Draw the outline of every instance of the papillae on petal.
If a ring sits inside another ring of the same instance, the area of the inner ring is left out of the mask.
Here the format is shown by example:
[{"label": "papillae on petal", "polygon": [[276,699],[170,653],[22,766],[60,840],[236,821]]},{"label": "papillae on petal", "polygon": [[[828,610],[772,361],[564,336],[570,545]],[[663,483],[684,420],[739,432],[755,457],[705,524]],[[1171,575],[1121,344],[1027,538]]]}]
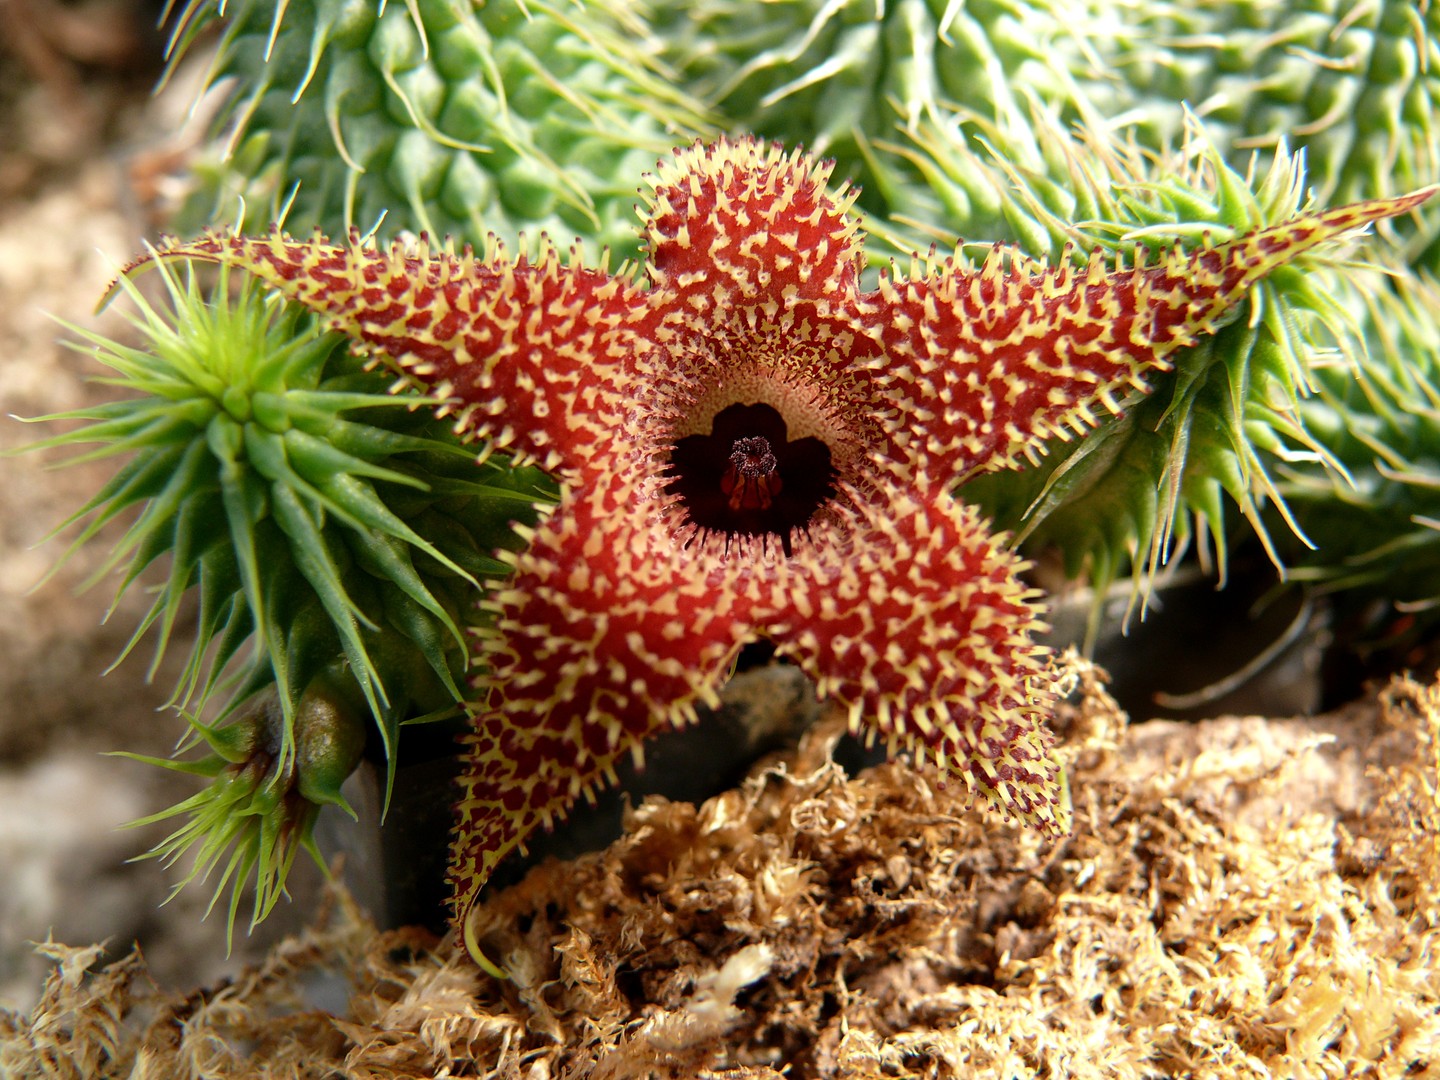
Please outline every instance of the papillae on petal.
[{"label": "papillae on petal", "polygon": [[457,923],[461,924],[494,866],[533,832],[564,817],[575,803],[614,777],[614,764],[624,756],[641,757],[643,742],[655,733],[695,720],[695,703],[718,704],[718,691],[751,629],[753,602],[740,581],[744,564],[719,565],[704,544],[688,550],[669,530],[658,528],[632,473],[618,470],[566,491],[559,506],[535,530],[525,551],[516,556],[513,579],[485,603],[497,614],[493,629],[483,638],[479,660],[489,671],[480,681],[474,731],[468,735],[450,872]]},{"label": "papillae on petal", "polygon": [[849,708],[851,730],[876,737],[893,752],[904,749],[954,775],[1000,812],[1057,835],[1068,830],[1070,814],[1050,733],[1044,726],[1056,700],[1050,651],[1031,639],[1045,630],[1038,592],[1019,578],[1026,564],[1006,548],[1006,536],[994,534],[977,510],[949,497],[947,485],[931,478],[880,473],[877,493],[856,500],[858,520],[844,550],[802,549],[779,569],[770,605],[755,612],[767,634],[812,677],[822,698],[833,698]]},{"label": "papillae on petal", "polygon": [[1045,440],[1083,436],[1096,422],[1096,407],[1115,414],[1127,392],[1146,389],[1146,373],[1168,369],[1176,353],[1221,326],[1259,280],[1308,251],[1383,218],[1404,214],[1434,194],[1434,188],[1397,198],[1365,202],[1299,216],[1280,225],[1193,250],[1170,248],[1147,265],[1110,268],[1098,251],[1085,266],[1044,264],[998,247],[974,270],[950,258],[906,279],[882,278],[879,290],[861,297],[861,312],[881,330],[884,348],[875,375],[902,403],[896,456],[922,460],[934,476],[960,477],[1033,461]]},{"label": "papillae on petal", "polygon": [[780,147],[749,139],[693,145],[660,164],[645,226],[648,273],[655,286],[673,294],[675,307],[703,313],[743,305],[773,306],[791,300],[841,296],[855,290],[860,256],[859,219],[849,212],[858,192],[830,192],[826,186],[834,163],[817,162],[797,150],[787,156]]},{"label": "papillae on petal", "polygon": [[637,287],[600,269],[584,267],[574,253],[568,265],[547,242],[535,260],[509,258],[498,246],[482,258],[471,252],[431,251],[423,241],[413,250],[397,243],[383,251],[352,237],[347,245],[333,245],[320,236],[302,242],[279,232],[255,238],[211,232],[192,242],[168,241],[125,271],[157,258],[188,258],[241,268],[264,280],[286,298],[321,314],[329,329],[340,331],[393,361],[457,416],[457,425],[516,457],[556,471],[574,467],[597,436],[597,402],[612,397],[618,368],[627,361],[635,323],[646,321],[650,310]]}]

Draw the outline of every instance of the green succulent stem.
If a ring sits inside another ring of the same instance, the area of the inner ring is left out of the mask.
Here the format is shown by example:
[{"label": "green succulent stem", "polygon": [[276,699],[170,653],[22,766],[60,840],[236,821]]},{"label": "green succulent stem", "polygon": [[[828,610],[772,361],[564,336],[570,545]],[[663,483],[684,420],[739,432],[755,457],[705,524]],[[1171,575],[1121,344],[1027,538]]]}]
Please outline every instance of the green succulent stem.
[{"label": "green succulent stem", "polygon": [[492,232],[514,245],[522,232],[589,238],[630,258],[638,254],[630,221],[634,176],[675,142],[714,128],[705,108],[679,86],[639,10],[595,0],[492,0],[410,0],[405,4],[354,0],[190,0],[167,8],[172,69],[194,46],[205,28],[219,21],[222,37],[207,81],[231,86],[216,122],[220,139],[196,171],[197,185],[180,221],[187,231],[233,215],[237,196],[245,208],[237,227],[262,228],[277,220],[342,236],[349,227],[426,233],[481,245]]},{"label": "green succulent stem", "polygon": [[1302,404],[1306,425],[1338,467],[1327,470],[1304,454],[1286,453],[1278,467],[1280,485],[1314,547],[1292,552],[1296,577],[1330,593],[1351,593],[1358,601],[1388,600],[1392,606],[1381,618],[1381,624],[1406,621],[1415,635],[1433,626],[1440,609],[1440,322],[1440,287],[1434,278],[1395,270],[1384,288],[1345,292],[1362,335],[1351,365],[1318,372],[1318,393]]},{"label": "green succulent stem", "polygon": [[479,465],[476,453],[416,394],[391,394],[393,376],[371,368],[308,317],[276,301],[251,282],[220,279],[209,292],[193,268],[161,267],[166,304],[152,304],[129,279],[118,285],[134,306],[135,347],[72,326],[111,374],[102,379],[124,396],[93,407],[38,419],[79,425],[28,449],[80,449],[70,460],[116,460],[114,476],[59,528],[76,530],[67,556],[114,527],[122,529],[96,579],[119,578],[112,613],[128,592],[161,581],[116,664],[150,636],[156,644],[151,674],[171,647],[186,649],[186,659],[170,699],[223,763],[210,790],[160,816],[185,813],[191,821],[156,850],[168,858],[199,842],[201,864],[212,869],[223,851],[235,851],[221,878],[237,885],[254,872],[262,882],[257,918],[274,903],[297,848],[309,842],[312,807],[340,801],[339,787],[355,762],[354,717],[375,732],[392,777],[403,722],[458,712],[470,680],[470,629],[483,618],[475,606],[486,582],[509,572],[493,552],[521,545],[511,522],[534,522],[533,505],[554,498],[553,484],[534,470],[512,470],[498,457]]},{"label": "green succulent stem", "polygon": [[[362,758],[369,723],[366,705],[342,667],[336,663],[313,679],[288,719],[274,689],[253,698],[224,726],[207,726],[190,717],[192,736],[208,745],[211,753],[199,759],[179,760],[121,752],[117,756],[211,780],[210,784],[195,795],[156,814],[128,823],[133,828],[182,817],[186,820],[140,859],[159,858],[169,867],[194,848],[189,869],[172,890],[171,898],[192,882],[206,883],[218,870],[208,914],[228,888],[227,943],[233,941],[234,924],[245,892],[253,880],[252,928],[264,919],[285,892],[285,883],[298,853],[304,849],[326,875],[328,870],[314,840],[314,828],[322,807],[332,804],[354,817],[340,787]],[[297,752],[288,755],[283,748],[292,738]]]}]

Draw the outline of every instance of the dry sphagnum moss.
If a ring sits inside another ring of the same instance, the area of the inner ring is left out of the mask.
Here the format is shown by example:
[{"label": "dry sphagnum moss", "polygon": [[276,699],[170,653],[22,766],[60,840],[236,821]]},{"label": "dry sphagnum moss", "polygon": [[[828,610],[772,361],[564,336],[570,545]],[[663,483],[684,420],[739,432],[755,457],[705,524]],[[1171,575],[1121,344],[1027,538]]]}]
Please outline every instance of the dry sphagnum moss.
[{"label": "dry sphagnum moss", "polygon": [[[64,1077],[664,1077],[1440,1077],[1440,800],[1440,687],[1396,680],[1378,700],[1312,721],[1225,720],[1197,726],[1150,724],[1130,730],[1090,672],[1060,718],[1077,810],[1074,836],[1057,845],[964,808],[961,794],[906,766],[882,766],[851,780],[828,760],[837,727],[821,725],[795,753],[772,759],[744,785],[699,807],[651,799],[631,813],[625,837],[600,854],[542,866],[484,908],[486,945],[515,975],[507,985],[486,978],[458,951],[417,931],[374,932],[343,897],[264,965],[231,984],[180,995],[151,986],[139,956],[87,973],[98,950],[41,946],[58,963],[32,1016],[0,1014],[0,1073]],[[337,1017],[306,1000],[323,973],[349,984],[349,1010]]]}]

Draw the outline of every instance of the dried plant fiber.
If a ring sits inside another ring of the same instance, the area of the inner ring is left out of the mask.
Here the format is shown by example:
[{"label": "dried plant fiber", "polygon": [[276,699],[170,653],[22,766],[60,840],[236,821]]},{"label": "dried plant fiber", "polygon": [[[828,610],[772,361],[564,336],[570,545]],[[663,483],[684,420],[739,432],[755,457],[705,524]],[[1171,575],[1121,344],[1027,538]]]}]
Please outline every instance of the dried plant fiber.
[{"label": "dried plant fiber", "polygon": [[[1225,719],[1195,726],[1158,722],[1129,729],[1091,669],[1059,719],[1075,806],[1075,833],[1058,844],[964,808],[962,794],[905,765],[887,765],[848,779],[828,758],[841,724],[821,724],[794,753],[765,761],[744,785],[699,807],[650,799],[630,813],[625,836],[606,850],[570,863],[548,862],[483,907],[485,942],[514,975],[508,984],[485,977],[455,948],[414,930],[376,933],[341,895],[305,935],[282,944],[263,965],[230,984],[180,993],[157,989],[138,954],[92,971],[99,947],[40,946],[57,963],[33,1015],[0,1014],[0,1073],[7,1077],[290,1077],[681,1078],[1080,1077],[1440,1077],[1440,800],[1440,688],[1398,679],[1373,700],[1312,720]],[[316,1007],[319,985],[343,986],[337,1012]]]}]

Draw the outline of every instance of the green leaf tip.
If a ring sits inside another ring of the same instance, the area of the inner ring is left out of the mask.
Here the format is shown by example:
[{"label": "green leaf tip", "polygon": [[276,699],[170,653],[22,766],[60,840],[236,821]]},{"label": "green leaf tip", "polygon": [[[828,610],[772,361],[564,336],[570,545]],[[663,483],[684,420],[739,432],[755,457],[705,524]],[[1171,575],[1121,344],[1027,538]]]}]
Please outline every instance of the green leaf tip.
[{"label": "green leaf tip", "polygon": [[[167,760],[131,754],[118,755],[168,769],[211,778],[209,786],[172,807],[128,824],[133,828],[182,817],[183,823],[141,857],[160,859],[168,868],[193,849],[192,864],[172,890],[171,897],[193,882],[207,882],[219,871],[207,915],[229,889],[227,945],[233,940],[234,925],[245,890],[253,885],[254,897],[249,923],[252,929],[267,916],[283,894],[296,854],[305,849],[326,873],[312,834],[322,806],[335,805],[354,817],[339,788],[360,761],[368,727],[365,703],[338,665],[331,665],[306,687],[292,716],[287,717],[274,690],[253,698],[224,726],[208,727],[192,721],[194,731],[212,751],[198,760]],[[284,752],[284,744],[292,738],[297,748],[294,754]]]}]

